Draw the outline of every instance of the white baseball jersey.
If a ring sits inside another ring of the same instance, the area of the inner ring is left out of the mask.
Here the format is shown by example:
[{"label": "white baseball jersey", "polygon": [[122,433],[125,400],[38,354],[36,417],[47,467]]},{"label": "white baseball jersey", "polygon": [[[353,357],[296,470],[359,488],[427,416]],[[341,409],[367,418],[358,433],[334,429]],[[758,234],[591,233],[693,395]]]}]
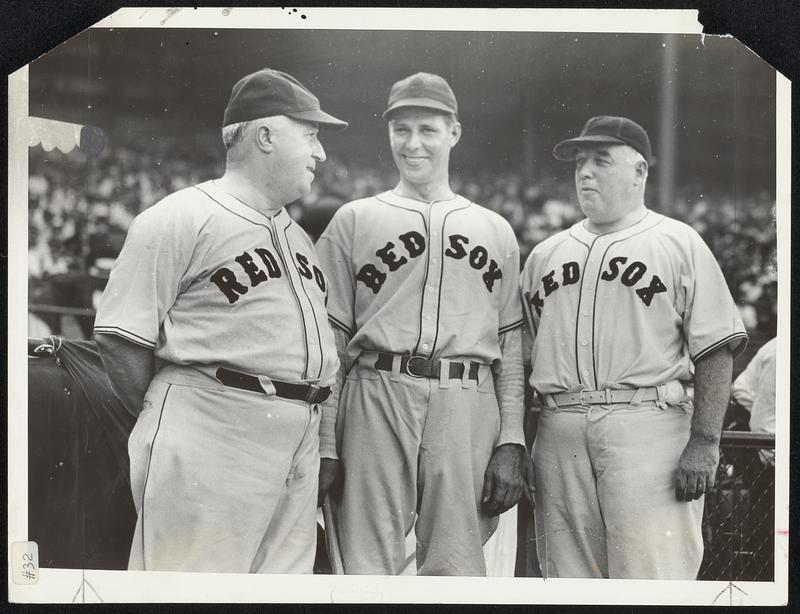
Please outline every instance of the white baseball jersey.
[{"label": "white baseball jersey", "polygon": [[617,232],[597,235],[586,230],[582,221],[536,246],[527,261],[520,279],[524,305],[533,338],[531,384],[541,395],[581,389],[654,387],[672,380],[691,380],[692,364],[725,343],[735,347],[748,339],[743,324],[714,256],[697,232],[683,223],[649,211],[641,221]]},{"label": "white baseball jersey", "polygon": [[317,262],[312,242],[283,208],[270,219],[225,192],[209,181],[170,195],[140,214],[132,223],[123,248],[114,265],[96,317],[95,333],[113,334],[152,350],[157,359],[173,364],[191,366],[212,376],[219,366],[289,382],[331,383],[339,366],[333,335],[326,319],[325,304],[328,283]]},{"label": "white baseball jersey", "polygon": [[316,246],[330,279],[328,309],[331,322],[351,336],[347,351],[348,366],[365,350],[415,354],[428,358],[457,358],[489,364],[502,357],[497,335],[521,326],[523,319],[516,281],[519,269],[518,245],[510,225],[502,217],[459,196],[432,204],[400,196],[388,191],[376,196],[348,203],[338,210]]}]

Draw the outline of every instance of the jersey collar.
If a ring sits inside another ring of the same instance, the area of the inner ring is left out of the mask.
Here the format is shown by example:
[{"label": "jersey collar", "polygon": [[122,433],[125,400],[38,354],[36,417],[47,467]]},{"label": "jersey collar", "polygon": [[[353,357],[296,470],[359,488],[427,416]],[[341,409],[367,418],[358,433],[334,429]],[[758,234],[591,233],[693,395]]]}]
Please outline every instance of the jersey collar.
[{"label": "jersey collar", "polygon": [[659,223],[664,216],[651,210],[647,210],[646,214],[637,222],[625,228],[612,232],[600,235],[591,232],[586,229],[584,223],[585,219],[578,222],[571,227],[569,231],[570,235],[582,243],[590,245],[596,240],[610,240],[615,241],[622,240],[648,229]]},{"label": "jersey collar", "polygon": [[472,204],[469,200],[459,195],[455,195],[451,198],[443,200],[428,202],[398,195],[390,190],[377,195],[375,198],[383,202],[402,208],[423,212],[429,212],[432,206],[441,207],[451,210],[463,208]]},{"label": "jersey collar", "polygon": [[289,225],[292,220],[284,206],[276,212],[272,218],[265,215],[218,187],[212,179],[194,186],[198,189],[201,190],[226,209],[242,217],[255,224],[265,226],[272,226],[273,222],[278,227],[283,228]]}]

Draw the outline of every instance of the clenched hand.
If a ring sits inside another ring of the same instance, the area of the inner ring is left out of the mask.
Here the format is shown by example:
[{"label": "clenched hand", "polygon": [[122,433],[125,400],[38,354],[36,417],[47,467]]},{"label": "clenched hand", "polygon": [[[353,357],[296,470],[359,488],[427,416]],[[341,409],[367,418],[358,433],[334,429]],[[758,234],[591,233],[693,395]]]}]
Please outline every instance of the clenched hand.
[{"label": "clenched hand", "polygon": [[514,506],[524,492],[533,507],[533,465],[525,447],[517,444],[503,444],[496,449],[491,458],[485,473],[482,501],[489,515],[499,515]]},{"label": "clenched hand", "polygon": [[700,498],[704,493],[709,492],[714,485],[719,458],[719,446],[718,442],[696,437],[691,437],[680,457],[675,483],[675,494],[678,501],[690,501]]}]

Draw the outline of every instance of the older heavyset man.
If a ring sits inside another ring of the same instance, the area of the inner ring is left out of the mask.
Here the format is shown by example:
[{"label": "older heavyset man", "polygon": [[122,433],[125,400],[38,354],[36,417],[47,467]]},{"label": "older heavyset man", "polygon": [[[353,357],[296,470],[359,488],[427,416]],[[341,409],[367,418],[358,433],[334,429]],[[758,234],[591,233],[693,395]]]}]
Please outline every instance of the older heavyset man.
[{"label": "older heavyset man", "polygon": [[[646,209],[644,198],[651,153],[649,139],[643,128],[627,118],[603,116],[589,119],[579,137],[560,142],[553,151],[557,159],[575,161],[575,181],[580,206],[587,219],[535,246],[520,276],[527,320],[532,337],[530,383],[544,402],[533,452],[536,482],[536,528],[539,560],[544,577],[584,577],[694,579],[704,554],[701,527],[704,494],[713,484],[717,466],[719,440],[730,388],[733,349],[747,341],[747,335],[716,260],[699,235],[687,225]],[[686,393],[686,385],[694,379],[694,403]]]},{"label": "older heavyset man", "polygon": [[343,489],[335,516],[345,573],[400,574],[406,565],[405,539],[413,526],[417,537],[417,572],[426,575],[486,575],[482,546],[495,528],[498,514],[514,505],[522,493],[527,462],[522,431],[523,375],[521,349],[522,315],[517,286],[519,251],[511,226],[500,216],[451,192],[449,184],[449,155],[461,135],[455,96],[443,77],[421,72],[393,84],[384,118],[388,118],[390,146],[401,180],[393,190],[340,207],[316,246],[330,281],[328,309],[343,364],[334,395],[326,404],[321,429],[322,493],[343,464]]},{"label": "older heavyset man", "polygon": [[114,266],[96,318],[95,332],[109,376],[121,398],[138,419],[129,441],[132,492],[138,515],[129,569],[174,571],[311,573],[315,554],[319,408],[339,365],[324,306],[327,285],[310,240],[282,207],[309,192],[316,165],[326,159],[317,135],[318,126],[344,128],[347,124],[321,111],[317,98],[290,75],[266,68],[243,78],[234,86],[224,116],[222,135],[228,153],[224,177],[173,193],[135,218],[121,253]]}]

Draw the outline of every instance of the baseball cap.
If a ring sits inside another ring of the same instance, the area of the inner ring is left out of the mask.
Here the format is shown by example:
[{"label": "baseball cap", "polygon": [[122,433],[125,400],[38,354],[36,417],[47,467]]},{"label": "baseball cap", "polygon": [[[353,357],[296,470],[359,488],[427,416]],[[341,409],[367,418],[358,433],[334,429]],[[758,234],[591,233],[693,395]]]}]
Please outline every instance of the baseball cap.
[{"label": "baseball cap", "polygon": [[402,107],[418,107],[432,109],[449,113],[457,114],[457,103],[454,93],[445,79],[437,75],[424,72],[419,72],[394,83],[390,91],[387,108],[381,117],[386,118],[393,111]]},{"label": "baseball cap", "polygon": [[637,123],[625,117],[607,116],[598,116],[589,119],[584,126],[579,136],[559,142],[553,149],[553,156],[559,160],[570,161],[575,159],[576,151],[581,144],[602,143],[626,144],[642,154],[648,164],[653,165],[650,142],[646,131]]},{"label": "baseball cap", "polygon": [[230,98],[224,113],[223,126],[264,117],[283,115],[296,119],[319,123],[323,127],[338,129],[345,129],[349,124],[321,110],[319,100],[305,87],[289,74],[273,69],[265,68],[240,79],[233,87]]}]

